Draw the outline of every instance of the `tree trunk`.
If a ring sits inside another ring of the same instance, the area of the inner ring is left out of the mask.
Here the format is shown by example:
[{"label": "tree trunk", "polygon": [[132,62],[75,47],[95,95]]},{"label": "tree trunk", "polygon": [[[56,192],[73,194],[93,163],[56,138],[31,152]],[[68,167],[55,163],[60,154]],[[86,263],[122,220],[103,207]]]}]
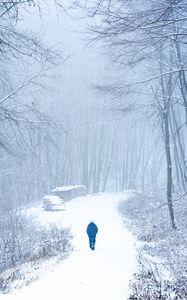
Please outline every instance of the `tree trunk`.
[{"label": "tree trunk", "polygon": [[167,171],[167,197],[168,207],[170,215],[172,227],[173,229],[177,229],[176,228],[174,217],[174,213],[172,199],[172,164],[171,159],[170,140],[169,129],[168,114],[168,110],[167,110],[164,116],[164,120],[165,136],[165,149],[166,153]]},{"label": "tree trunk", "polygon": [[[174,213],[172,199],[172,164],[171,157],[170,138],[169,121],[172,91],[173,90],[172,85],[172,75],[169,76],[169,80],[162,75],[161,78],[161,86],[163,99],[163,103],[164,103],[162,115],[163,115],[163,124],[165,147],[166,158],[167,168],[167,200],[171,223],[173,229],[177,229],[176,228],[174,217]],[[160,60],[160,69],[162,74],[163,74],[163,72],[161,62],[163,60]]]}]

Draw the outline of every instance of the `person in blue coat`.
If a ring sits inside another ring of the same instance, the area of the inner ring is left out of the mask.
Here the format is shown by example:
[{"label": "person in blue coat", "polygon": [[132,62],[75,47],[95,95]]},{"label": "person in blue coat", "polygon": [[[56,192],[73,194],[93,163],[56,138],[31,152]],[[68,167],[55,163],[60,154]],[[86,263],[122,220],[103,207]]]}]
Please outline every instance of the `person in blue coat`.
[{"label": "person in blue coat", "polygon": [[87,228],[86,232],[87,232],[89,240],[89,245],[92,250],[95,250],[96,235],[98,232],[98,228],[96,224],[92,221],[88,224]]}]

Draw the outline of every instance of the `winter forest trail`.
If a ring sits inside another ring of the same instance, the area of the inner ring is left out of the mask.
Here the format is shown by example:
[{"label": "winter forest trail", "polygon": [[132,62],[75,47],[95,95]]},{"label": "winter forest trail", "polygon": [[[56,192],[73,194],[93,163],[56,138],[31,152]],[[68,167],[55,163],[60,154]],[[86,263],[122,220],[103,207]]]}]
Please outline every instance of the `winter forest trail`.
[{"label": "winter forest trail", "polygon": [[[120,194],[102,194],[93,196],[80,197],[68,202],[66,211],[62,212],[46,212],[41,210],[39,214],[40,221],[44,224],[50,222],[60,223],[65,226],[70,226],[74,237],[73,241],[74,251],[70,254],[69,258],[59,263],[53,272],[48,273],[38,280],[28,286],[17,291],[13,294],[9,294],[0,296],[6,300],[40,299],[69,300],[125,300],[128,296],[128,285],[135,269],[136,261],[136,252],[133,238],[131,234],[122,226],[122,222],[116,210],[117,204],[120,198]],[[95,252],[89,249],[86,227],[90,220],[94,220],[97,225],[99,230],[96,240],[96,247]],[[130,195],[123,193],[123,199]]]}]

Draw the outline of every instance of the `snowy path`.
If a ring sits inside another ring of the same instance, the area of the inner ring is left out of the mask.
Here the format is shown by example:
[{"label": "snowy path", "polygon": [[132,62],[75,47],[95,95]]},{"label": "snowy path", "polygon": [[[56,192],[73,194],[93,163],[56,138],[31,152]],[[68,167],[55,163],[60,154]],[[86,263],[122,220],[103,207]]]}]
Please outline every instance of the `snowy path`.
[{"label": "snowy path", "polygon": [[[119,199],[119,194],[102,194],[95,196],[79,197],[67,203],[67,210],[64,212],[40,212],[40,220],[45,223],[52,222],[61,223],[64,225],[70,225],[75,237],[73,241],[75,249],[67,260],[62,261],[53,272],[49,273],[30,285],[19,290],[12,294],[4,295],[0,296],[6,300],[12,299],[21,300],[37,299],[72,300],[123,300],[127,299],[128,293],[128,283],[131,278],[136,264],[134,240],[129,232],[123,226],[115,208]],[[96,251],[91,251],[88,246],[88,239],[85,231],[86,227],[90,220],[94,220],[99,229],[96,241]]]}]

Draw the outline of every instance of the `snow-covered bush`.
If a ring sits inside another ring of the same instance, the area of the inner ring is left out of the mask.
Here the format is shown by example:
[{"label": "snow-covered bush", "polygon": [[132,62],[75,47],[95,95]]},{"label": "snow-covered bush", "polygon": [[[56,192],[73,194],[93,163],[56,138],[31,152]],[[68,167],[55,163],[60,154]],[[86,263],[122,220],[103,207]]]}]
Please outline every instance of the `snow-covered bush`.
[{"label": "snow-covered bush", "polygon": [[21,264],[29,261],[38,259],[42,257],[44,258],[55,255],[59,255],[63,256],[67,254],[71,249],[71,242],[70,244],[71,237],[70,230],[66,228],[59,228],[54,225],[47,228],[42,227],[36,220],[23,214],[14,212],[8,213],[1,215],[0,220],[0,272],[1,272],[9,268],[15,267]]},{"label": "snow-covered bush", "polygon": [[40,257],[49,257],[54,256],[59,254],[63,256],[64,256],[72,250],[72,246],[71,245],[70,240],[72,237],[70,233],[70,230],[66,228],[60,228],[55,225],[51,225],[48,230],[42,230],[40,233],[40,239],[38,247],[37,256]]},{"label": "snow-covered bush", "polygon": [[119,207],[120,213],[124,221],[141,242],[142,246],[148,255],[157,256],[165,260],[165,265],[173,272],[176,277],[187,272],[187,267],[186,263],[187,259],[186,253],[187,243],[187,224],[186,220],[187,208],[187,197],[174,202],[176,214],[176,218],[177,230],[171,230],[170,219],[167,212],[167,203],[163,195],[152,195],[148,197],[147,195],[140,193],[136,193],[128,200],[122,201]]},{"label": "snow-covered bush", "polygon": [[[172,230],[170,224],[170,219],[167,210],[167,203],[163,194],[152,194],[148,196],[146,194],[133,192],[133,196],[121,202],[119,210],[124,222],[137,238],[139,241],[139,252],[143,253],[157,263],[157,270],[147,269],[144,263],[140,260],[140,270],[134,277],[131,283],[132,294],[130,299],[155,299],[187,299],[187,258],[186,254],[187,240],[187,224],[186,220],[187,206],[187,197],[180,198],[177,194],[172,196],[179,200],[174,202],[176,217],[177,230]],[[169,281],[165,279],[165,271],[169,273]]]},{"label": "snow-covered bush", "polygon": [[148,261],[141,258],[139,262],[140,270],[134,276],[130,283],[130,295],[128,300],[140,300],[144,299],[151,300],[159,300],[157,299],[166,300],[175,300],[180,299],[184,300],[187,299],[187,278],[182,277],[176,281],[176,280],[172,281],[161,278],[160,273],[159,275],[159,270],[156,265],[153,267]]},{"label": "snow-covered bush", "polygon": [[58,260],[63,259],[69,254],[72,249],[71,242],[72,236],[70,230],[67,228],[62,228],[55,225],[51,225],[47,228],[42,226],[33,218],[19,212],[9,212],[5,211],[0,216],[0,288],[0,292],[7,293],[10,289],[10,285],[17,280],[21,282],[26,279],[26,284],[34,280],[32,276],[28,278],[28,273],[35,272],[35,268],[39,269],[44,262],[48,263],[50,259]]},{"label": "snow-covered bush", "polygon": [[43,198],[43,208],[48,211],[59,210],[65,210],[65,201],[58,196],[52,195],[45,195]]}]

